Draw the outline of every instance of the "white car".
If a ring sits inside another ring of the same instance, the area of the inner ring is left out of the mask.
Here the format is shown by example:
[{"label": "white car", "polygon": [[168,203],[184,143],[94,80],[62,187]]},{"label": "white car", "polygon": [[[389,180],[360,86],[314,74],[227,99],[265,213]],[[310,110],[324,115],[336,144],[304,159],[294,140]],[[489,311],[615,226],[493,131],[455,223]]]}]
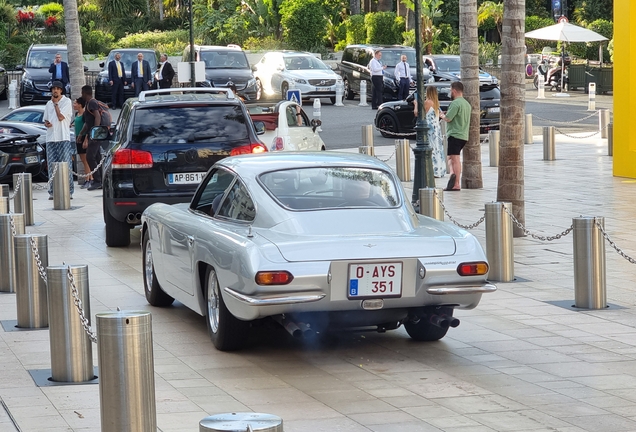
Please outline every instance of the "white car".
[{"label": "white car", "polygon": [[319,151],[326,150],[325,145],[317,131],[320,121],[315,119],[310,120],[305,111],[297,104],[291,101],[282,101],[274,104],[261,103],[254,105],[250,104],[246,105],[256,129],[265,132],[259,135],[260,140],[264,143],[269,151]]},{"label": "white car", "polygon": [[288,89],[300,89],[302,99],[319,98],[329,98],[332,104],[336,102],[335,93],[336,82],[343,80],[332,69],[311,53],[291,51],[267,52],[259,62],[252,66],[252,69],[261,93],[268,96],[280,96],[285,99]]}]

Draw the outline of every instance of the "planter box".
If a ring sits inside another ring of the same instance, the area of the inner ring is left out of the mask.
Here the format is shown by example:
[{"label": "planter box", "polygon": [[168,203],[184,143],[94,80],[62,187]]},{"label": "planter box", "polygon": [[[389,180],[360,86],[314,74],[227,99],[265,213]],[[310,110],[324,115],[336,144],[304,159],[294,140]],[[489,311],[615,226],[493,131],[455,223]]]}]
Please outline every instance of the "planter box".
[{"label": "planter box", "polygon": [[591,81],[596,83],[596,93],[598,94],[610,92],[613,92],[613,68],[588,68],[586,75],[586,79],[585,92],[588,93],[588,85]]}]

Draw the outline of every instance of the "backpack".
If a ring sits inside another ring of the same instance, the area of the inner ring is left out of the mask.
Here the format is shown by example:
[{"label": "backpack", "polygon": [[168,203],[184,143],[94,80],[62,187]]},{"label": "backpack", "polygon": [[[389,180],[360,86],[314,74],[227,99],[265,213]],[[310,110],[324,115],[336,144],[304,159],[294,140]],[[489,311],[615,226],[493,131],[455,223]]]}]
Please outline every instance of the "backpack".
[{"label": "backpack", "polygon": [[[100,114],[100,121],[101,119],[99,126],[106,126],[110,127],[112,124],[112,117],[109,111],[109,109],[108,105],[96,99],[94,99],[98,106],[98,110]],[[90,113],[89,109],[87,111]]]}]

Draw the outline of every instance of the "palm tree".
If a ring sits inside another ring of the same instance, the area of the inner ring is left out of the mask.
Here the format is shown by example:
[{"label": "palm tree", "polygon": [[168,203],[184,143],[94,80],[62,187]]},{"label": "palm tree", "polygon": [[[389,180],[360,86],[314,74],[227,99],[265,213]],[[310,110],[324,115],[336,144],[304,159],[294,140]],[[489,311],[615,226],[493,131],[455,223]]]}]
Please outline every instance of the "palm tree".
[{"label": "palm tree", "polygon": [[464,86],[464,97],[470,104],[472,108],[469,133],[469,140],[463,151],[463,158],[461,188],[475,189],[483,187],[480,141],[479,136],[479,122],[480,112],[479,89],[478,31],[477,20],[477,0],[460,0],[459,7],[460,60],[461,64],[461,80]]},{"label": "palm tree", "polygon": [[[432,54],[432,48],[434,40],[442,32],[434,26],[434,18],[442,17],[442,13],[439,7],[443,4],[443,0],[421,0],[421,35],[422,46],[427,54]],[[401,0],[408,10],[414,11],[415,5],[414,0]]]},{"label": "palm tree", "polygon": [[498,32],[500,40],[502,40],[502,26],[504,14],[504,4],[491,1],[486,1],[480,5],[477,13],[477,17],[478,25],[480,25],[490,18],[494,20],[496,28]]},{"label": "palm tree", "polygon": [[69,64],[69,72],[71,83],[71,91],[74,97],[81,97],[81,87],[85,85],[85,79],[83,61],[82,45],[81,41],[77,2],[76,0],[63,0],[64,11],[65,27]]},{"label": "palm tree", "polygon": [[[501,128],[497,196],[497,202],[512,202],[513,214],[521,223],[525,225],[524,181],[523,122],[525,118],[525,80],[524,71],[525,49],[525,0],[504,0],[505,4],[503,20],[501,96]],[[523,236],[523,232],[515,225],[513,231],[513,237]]]}]

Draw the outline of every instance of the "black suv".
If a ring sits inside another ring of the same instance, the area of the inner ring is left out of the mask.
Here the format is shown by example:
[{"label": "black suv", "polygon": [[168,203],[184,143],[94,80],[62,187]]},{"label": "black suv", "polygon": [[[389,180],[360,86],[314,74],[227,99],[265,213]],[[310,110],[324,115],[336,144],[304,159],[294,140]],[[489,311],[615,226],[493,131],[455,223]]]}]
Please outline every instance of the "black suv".
[{"label": "black suv", "polygon": [[38,135],[24,135],[4,134],[0,133],[0,181],[12,181],[12,174],[26,172],[30,173],[34,176],[40,174],[44,159],[44,150],[38,142]]},{"label": "black suv", "polygon": [[51,96],[50,84],[51,82],[51,75],[49,69],[54,60],[57,53],[61,54],[63,62],[68,62],[67,45],[43,44],[35,44],[30,46],[26,56],[26,61],[24,65],[18,65],[15,69],[24,71],[20,82],[19,97],[21,107],[30,104],[44,104],[50,100]]},{"label": "black suv", "polygon": [[[203,46],[195,45],[194,49],[196,61],[200,61],[205,63],[205,81],[197,84],[206,87],[220,87],[227,88],[235,84],[237,93],[247,101],[251,101],[259,99],[257,83],[245,54],[241,48],[235,45],[223,46]],[[190,46],[187,46],[183,53],[182,62],[191,62],[191,53]]]},{"label": "black suv", "polygon": [[189,202],[208,169],[220,159],[233,155],[265,152],[266,148],[258,139],[256,131],[244,104],[227,89],[179,88],[145,91],[137,98],[131,98],[125,102],[112,135],[107,127],[99,126],[91,129],[91,138],[98,140],[108,140],[108,148],[103,167],[103,210],[106,229],[106,244],[111,247],[126,246],[130,244],[130,229],[139,224],[142,212],[150,205],[157,202],[172,204]]},{"label": "black suv", "polygon": [[151,49],[129,48],[124,49],[117,49],[111,50],[106,61],[98,64],[102,69],[98,75],[95,82],[95,98],[106,103],[110,103],[112,99],[112,88],[109,83],[108,74],[108,65],[114,58],[115,54],[119,52],[121,55],[121,59],[126,77],[127,84],[124,88],[124,100],[135,96],[135,90],[131,86],[131,67],[133,63],[137,61],[137,54],[142,53],[145,59],[149,62],[153,84],[155,83],[155,76],[154,72],[157,68],[158,60],[157,52]]}]

